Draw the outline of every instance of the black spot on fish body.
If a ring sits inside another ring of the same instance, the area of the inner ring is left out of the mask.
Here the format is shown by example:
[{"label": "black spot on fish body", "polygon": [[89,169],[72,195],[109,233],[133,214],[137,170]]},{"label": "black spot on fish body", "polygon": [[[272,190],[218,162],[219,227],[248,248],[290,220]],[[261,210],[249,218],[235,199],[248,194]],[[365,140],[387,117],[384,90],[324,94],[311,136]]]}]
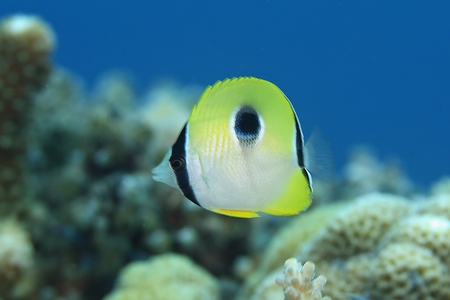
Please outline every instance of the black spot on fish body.
[{"label": "black spot on fish body", "polygon": [[257,111],[251,106],[247,105],[241,107],[235,116],[234,129],[236,136],[242,145],[249,146],[255,143],[258,139],[259,135],[261,131],[261,126],[260,117]]}]

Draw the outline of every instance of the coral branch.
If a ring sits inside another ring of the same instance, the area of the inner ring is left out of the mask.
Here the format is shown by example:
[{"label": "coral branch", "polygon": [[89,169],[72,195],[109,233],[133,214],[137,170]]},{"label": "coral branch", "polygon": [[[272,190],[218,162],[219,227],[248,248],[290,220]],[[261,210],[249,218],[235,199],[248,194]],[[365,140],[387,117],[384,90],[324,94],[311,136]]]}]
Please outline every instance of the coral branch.
[{"label": "coral branch", "polygon": [[5,202],[15,201],[23,197],[24,164],[26,145],[26,127],[32,105],[32,96],[44,86],[51,69],[49,56],[54,47],[54,35],[50,28],[38,18],[25,15],[17,15],[4,19],[0,24],[0,167],[0,211],[4,211]]},{"label": "coral branch", "polygon": [[326,277],[321,275],[314,279],[315,275],[315,263],[308,261],[303,265],[294,258],[291,258],[285,261],[285,267],[283,272],[285,276],[284,278],[277,278],[276,283],[283,287],[286,300],[331,300],[331,298],[327,296],[322,297],[322,293],[327,280]]}]

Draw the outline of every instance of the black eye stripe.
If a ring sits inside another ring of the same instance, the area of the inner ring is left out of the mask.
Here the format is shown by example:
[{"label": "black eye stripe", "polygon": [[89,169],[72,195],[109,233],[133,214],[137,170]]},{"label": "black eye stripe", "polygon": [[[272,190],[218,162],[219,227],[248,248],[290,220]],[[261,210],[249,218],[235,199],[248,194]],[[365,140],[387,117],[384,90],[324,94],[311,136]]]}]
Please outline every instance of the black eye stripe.
[{"label": "black eye stripe", "polygon": [[170,167],[174,172],[178,185],[186,198],[187,198],[197,205],[199,205],[192,187],[190,184],[189,176],[185,159],[186,155],[186,144],[187,124],[186,124],[180,134],[177,140],[172,148],[172,154],[169,160]]},{"label": "black eye stripe", "polygon": [[234,129],[236,135],[238,139],[241,143],[245,143],[246,145],[255,143],[261,131],[261,126],[260,117],[257,111],[251,106],[246,105],[241,107],[235,116]]}]

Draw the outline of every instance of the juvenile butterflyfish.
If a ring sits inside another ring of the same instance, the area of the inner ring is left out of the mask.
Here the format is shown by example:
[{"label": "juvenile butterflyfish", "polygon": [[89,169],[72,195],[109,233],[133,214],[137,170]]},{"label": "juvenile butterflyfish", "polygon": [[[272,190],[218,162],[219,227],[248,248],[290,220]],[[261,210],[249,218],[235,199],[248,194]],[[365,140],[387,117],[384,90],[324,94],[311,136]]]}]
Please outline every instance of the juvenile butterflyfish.
[{"label": "juvenile butterflyfish", "polygon": [[294,215],[308,208],[312,200],[312,180],[309,172],[305,165],[306,157],[302,130],[294,108],[282,91],[274,84],[268,81],[252,77],[239,77],[216,82],[214,85],[207,87],[194,107],[178,138],[159,165],[153,169],[154,180],[165,183],[181,191],[186,198],[203,208],[224,215],[245,218],[257,217],[259,213],[281,216]]}]

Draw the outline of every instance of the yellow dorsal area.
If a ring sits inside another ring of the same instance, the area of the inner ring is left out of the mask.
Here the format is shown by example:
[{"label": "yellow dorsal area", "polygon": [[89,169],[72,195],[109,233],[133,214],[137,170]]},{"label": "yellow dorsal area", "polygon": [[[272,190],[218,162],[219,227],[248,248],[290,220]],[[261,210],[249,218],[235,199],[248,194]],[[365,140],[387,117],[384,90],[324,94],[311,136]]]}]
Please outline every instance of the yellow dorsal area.
[{"label": "yellow dorsal area", "polygon": [[[189,139],[195,143],[202,143],[210,138],[213,132],[228,133],[230,129],[229,123],[232,113],[239,107],[243,105],[250,105],[259,113],[264,121],[265,128],[265,132],[261,147],[280,153],[289,153],[293,151],[293,144],[292,139],[295,129],[295,114],[289,101],[277,86],[268,81],[252,77],[239,77],[216,82],[214,85],[207,88],[202,95],[198,103],[194,108],[189,119]],[[275,139],[276,144],[272,143]]]}]

